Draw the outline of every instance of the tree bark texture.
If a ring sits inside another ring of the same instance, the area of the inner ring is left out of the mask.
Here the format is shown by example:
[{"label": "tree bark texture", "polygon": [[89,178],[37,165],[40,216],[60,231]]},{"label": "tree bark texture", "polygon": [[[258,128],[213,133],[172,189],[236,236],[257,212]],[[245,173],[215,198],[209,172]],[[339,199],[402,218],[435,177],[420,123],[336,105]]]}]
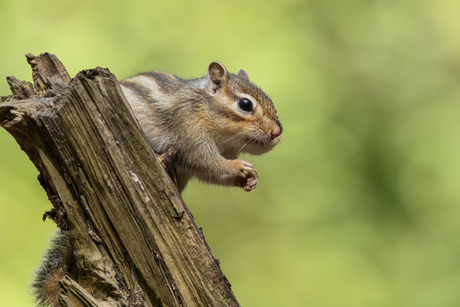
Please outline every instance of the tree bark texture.
[{"label": "tree bark texture", "polygon": [[61,280],[62,290],[59,302],[64,306],[239,306],[227,280],[220,269],[176,188],[149,146],[128,104],[114,75],[100,67],[82,71],[71,79],[62,63],[52,54],[47,53],[37,56],[26,54],[27,59],[32,68],[34,84],[7,77],[13,95],[0,97],[0,123],[16,140],[40,172],[39,179],[55,209],[46,213],[62,229],[68,229],[77,271],[75,275],[67,276]]}]

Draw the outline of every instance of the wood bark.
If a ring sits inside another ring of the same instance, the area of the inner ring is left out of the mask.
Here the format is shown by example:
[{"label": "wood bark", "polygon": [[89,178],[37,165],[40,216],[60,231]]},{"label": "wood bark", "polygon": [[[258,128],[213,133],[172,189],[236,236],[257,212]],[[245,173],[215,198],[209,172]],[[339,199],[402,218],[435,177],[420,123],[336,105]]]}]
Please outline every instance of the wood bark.
[{"label": "wood bark", "polygon": [[37,56],[25,55],[32,68],[34,84],[7,77],[13,95],[0,97],[0,123],[16,140],[40,172],[39,179],[54,207],[46,216],[54,219],[61,229],[68,229],[77,268],[76,273],[62,278],[60,302],[62,306],[239,306],[227,280],[223,274],[176,188],[149,146],[123,94],[116,78],[108,69],[98,68],[81,71],[72,79],[62,64],[54,55],[47,53]]}]

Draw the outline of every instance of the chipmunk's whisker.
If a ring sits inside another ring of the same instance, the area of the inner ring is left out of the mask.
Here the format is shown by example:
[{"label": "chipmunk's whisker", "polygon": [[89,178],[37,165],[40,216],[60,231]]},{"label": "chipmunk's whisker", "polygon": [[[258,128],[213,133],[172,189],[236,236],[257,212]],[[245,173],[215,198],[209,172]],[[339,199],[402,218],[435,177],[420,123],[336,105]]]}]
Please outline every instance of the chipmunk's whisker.
[{"label": "chipmunk's whisker", "polygon": [[248,144],[251,140],[248,140],[238,151],[238,153]]},{"label": "chipmunk's whisker", "polygon": [[233,139],[238,137],[238,135],[234,135],[236,136],[233,136],[222,142],[225,143]]}]

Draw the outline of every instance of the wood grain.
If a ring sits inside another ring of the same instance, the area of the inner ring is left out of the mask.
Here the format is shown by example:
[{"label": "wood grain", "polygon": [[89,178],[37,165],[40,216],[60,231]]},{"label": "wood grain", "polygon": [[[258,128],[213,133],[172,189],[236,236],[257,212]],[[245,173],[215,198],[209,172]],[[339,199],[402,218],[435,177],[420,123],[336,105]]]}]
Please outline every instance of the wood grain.
[{"label": "wood grain", "polygon": [[68,229],[78,272],[62,281],[63,288],[60,302],[66,306],[239,306],[227,280],[224,276],[180,195],[148,144],[122,92],[115,76],[108,69],[98,68],[81,71],[71,80],[60,61],[53,55],[46,53],[36,57],[30,54],[26,56],[33,69],[34,85],[10,77],[8,82],[13,90],[13,96],[3,97],[0,106],[0,123],[17,141],[40,172],[40,180],[53,205],[57,223],[63,229]]}]

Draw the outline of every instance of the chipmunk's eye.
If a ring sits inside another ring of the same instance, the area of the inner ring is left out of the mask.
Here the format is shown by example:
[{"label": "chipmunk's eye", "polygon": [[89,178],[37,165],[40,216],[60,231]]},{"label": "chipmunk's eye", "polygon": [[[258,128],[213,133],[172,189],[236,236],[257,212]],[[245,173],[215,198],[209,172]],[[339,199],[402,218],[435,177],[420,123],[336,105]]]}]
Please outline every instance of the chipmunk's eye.
[{"label": "chipmunk's eye", "polygon": [[248,112],[252,111],[253,107],[252,103],[249,99],[245,98],[243,98],[239,100],[239,107],[243,110]]}]

